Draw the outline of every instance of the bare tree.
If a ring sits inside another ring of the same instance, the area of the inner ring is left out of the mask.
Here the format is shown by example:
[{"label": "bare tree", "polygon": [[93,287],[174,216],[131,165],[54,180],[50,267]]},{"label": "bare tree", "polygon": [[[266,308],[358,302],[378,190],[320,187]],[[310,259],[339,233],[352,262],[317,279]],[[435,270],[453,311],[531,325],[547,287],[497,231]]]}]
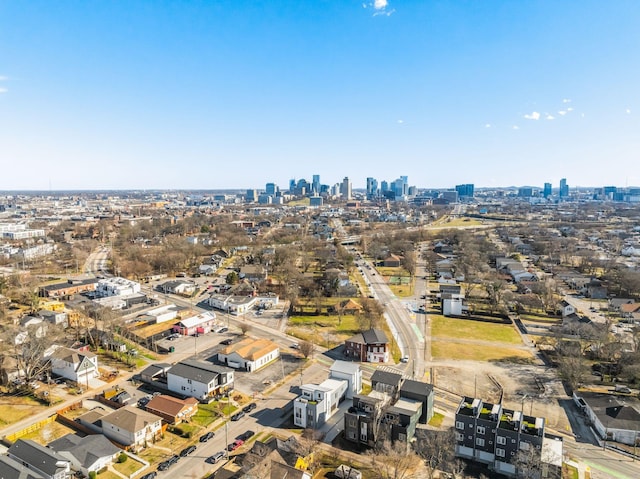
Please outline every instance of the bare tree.
[{"label": "bare tree", "polygon": [[412,450],[406,442],[400,441],[391,442],[387,440],[377,444],[375,449],[367,452],[372,464],[373,477],[377,479],[409,479],[421,477],[420,470],[420,459],[416,453]]},{"label": "bare tree", "polygon": [[299,349],[304,358],[307,358],[312,355],[315,349],[315,346],[313,342],[309,341],[302,341],[299,345]]},{"label": "bare tree", "polygon": [[416,436],[416,440],[414,447],[419,455],[423,459],[425,466],[425,472],[428,479],[435,477],[437,471],[442,470],[453,472],[460,469],[460,465],[456,463],[455,454],[455,432],[451,429],[444,431],[418,430]]},{"label": "bare tree", "polygon": [[245,322],[241,322],[239,327],[241,331],[242,335],[246,335],[251,329],[252,327],[249,323]]}]

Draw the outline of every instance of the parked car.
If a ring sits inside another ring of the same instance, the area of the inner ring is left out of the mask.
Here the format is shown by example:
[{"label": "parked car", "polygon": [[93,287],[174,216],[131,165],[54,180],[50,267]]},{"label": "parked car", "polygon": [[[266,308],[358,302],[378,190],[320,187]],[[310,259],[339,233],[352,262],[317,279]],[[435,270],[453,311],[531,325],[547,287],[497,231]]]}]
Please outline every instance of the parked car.
[{"label": "parked car", "polygon": [[167,460],[160,463],[159,464],[157,468],[158,471],[165,471],[169,469],[171,467],[172,463],[171,463]]},{"label": "parked car", "polygon": [[150,399],[150,398],[145,396],[145,397],[140,398],[137,402],[138,407],[143,408],[149,403]]},{"label": "parked car", "polygon": [[245,412],[241,411],[238,412],[231,416],[231,421],[237,421],[241,419],[241,418],[245,416]]},{"label": "parked car", "polygon": [[403,363],[407,363],[409,361],[409,357],[407,356],[403,356],[400,361]]},{"label": "parked car", "polygon": [[172,465],[178,462],[180,458],[181,457],[175,454],[173,456],[168,459],[168,463],[169,461],[170,465]]},{"label": "parked car", "polygon": [[238,436],[238,440],[239,439],[245,442],[249,439],[254,435],[255,435],[255,432],[251,430],[248,430]]},{"label": "parked car", "polygon": [[215,464],[224,458],[225,458],[226,454],[225,452],[221,451],[220,451],[209,457],[208,457],[206,461],[210,463]]},{"label": "parked car", "polygon": [[152,471],[152,472],[146,474],[139,479],[155,479],[157,475],[157,473],[156,471]]},{"label": "parked car", "polygon": [[180,457],[185,457],[191,454],[196,451],[196,447],[194,444],[183,449],[180,453]]},{"label": "parked car", "polygon": [[226,327],[223,327],[219,328],[216,332],[221,334],[227,332],[228,330],[228,328]]},{"label": "parked car", "polygon": [[250,403],[242,408],[242,411],[247,414],[254,410],[257,406],[256,403]]},{"label": "parked car", "polygon": [[212,432],[210,431],[200,436],[199,441],[200,443],[206,442],[211,439],[215,436],[214,432]]},{"label": "parked car", "polygon": [[233,341],[233,340],[231,337],[220,342],[219,344],[224,345],[230,345]]},{"label": "parked car", "polygon": [[244,444],[244,441],[240,439],[236,439],[233,443],[229,444],[227,448],[228,451],[234,451],[240,447]]}]

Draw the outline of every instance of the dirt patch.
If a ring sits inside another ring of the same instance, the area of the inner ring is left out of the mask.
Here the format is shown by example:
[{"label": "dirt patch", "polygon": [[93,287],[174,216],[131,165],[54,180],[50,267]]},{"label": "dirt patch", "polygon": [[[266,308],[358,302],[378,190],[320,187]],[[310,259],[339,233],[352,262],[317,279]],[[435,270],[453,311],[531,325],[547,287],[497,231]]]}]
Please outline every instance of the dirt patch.
[{"label": "dirt patch", "polygon": [[546,417],[548,426],[556,431],[567,430],[569,423],[566,414],[559,401],[568,399],[554,370],[546,366],[534,364],[516,364],[512,362],[443,361],[434,361],[433,368],[435,385],[460,396],[478,397],[487,402],[498,402],[502,396],[502,403],[504,407],[516,410],[523,409],[526,414]]}]

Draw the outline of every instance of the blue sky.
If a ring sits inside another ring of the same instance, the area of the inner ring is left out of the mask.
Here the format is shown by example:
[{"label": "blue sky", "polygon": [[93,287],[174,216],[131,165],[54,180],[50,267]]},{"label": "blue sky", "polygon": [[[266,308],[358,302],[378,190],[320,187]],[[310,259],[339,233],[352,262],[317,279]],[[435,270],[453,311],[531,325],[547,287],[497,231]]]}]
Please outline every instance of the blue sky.
[{"label": "blue sky", "polygon": [[348,176],[356,188],[364,187],[366,176],[391,181],[405,174],[418,187],[445,187],[471,182],[479,186],[541,185],[566,177],[570,186],[640,185],[640,4],[637,0],[595,1],[389,0],[241,1],[72,1],[0,0],[0,189],[263,188],[267,181],[286,187],[290,178],[307,178],[320,173],[322,183],[333,184]]}]

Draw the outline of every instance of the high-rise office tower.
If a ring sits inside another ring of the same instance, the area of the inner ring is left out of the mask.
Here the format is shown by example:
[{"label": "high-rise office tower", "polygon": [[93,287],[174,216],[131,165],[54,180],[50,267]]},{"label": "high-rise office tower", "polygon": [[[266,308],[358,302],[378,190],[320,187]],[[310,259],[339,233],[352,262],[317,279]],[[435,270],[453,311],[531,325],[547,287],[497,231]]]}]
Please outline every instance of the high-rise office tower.
[{"label": "high-rise office tower", "polygon": [[545,199],[546,198],[550,197],[552,194],[552,184],[550,183],[544,183],[543,195]]},{"label": "high-rise office tower", "polygon": [[371,199],[377,196],[378,191],[377,193],[378,187],[377,180],[369,176],[366,180],[366,194],[368,199]]},{"label": "high-rise office tower", "polygon": [[458,192],[458,196],[461,198],[466,197],[473,197],[474,195],[474,184],[464,184],[460,185],[456,185],[454,189]]},{"label": "high-rise office tower", "polygon": [[267,183],[265,189],[265,193],[268,195],[275,195],[277,190],[277,186],[273,183]]},{"label": "high-rise office tower", "polygon": [[559,188],[559,194],[560,198],[565,198],[569,196],[569,186],[568,186],[566,178],[562,178],[560,181]]},{"label": "high-rise office tower", "polygon": [[313,175],[311,189],[312,193],[317,195],[320,191],[320,175]]},{"label": "high-rise office tower", "polygon": [[341,196],[343,199],[350,200],[352,196],[351,193],[351,184],[348,177],[344,177],[343,182],[341,184],[340,190]]}]

